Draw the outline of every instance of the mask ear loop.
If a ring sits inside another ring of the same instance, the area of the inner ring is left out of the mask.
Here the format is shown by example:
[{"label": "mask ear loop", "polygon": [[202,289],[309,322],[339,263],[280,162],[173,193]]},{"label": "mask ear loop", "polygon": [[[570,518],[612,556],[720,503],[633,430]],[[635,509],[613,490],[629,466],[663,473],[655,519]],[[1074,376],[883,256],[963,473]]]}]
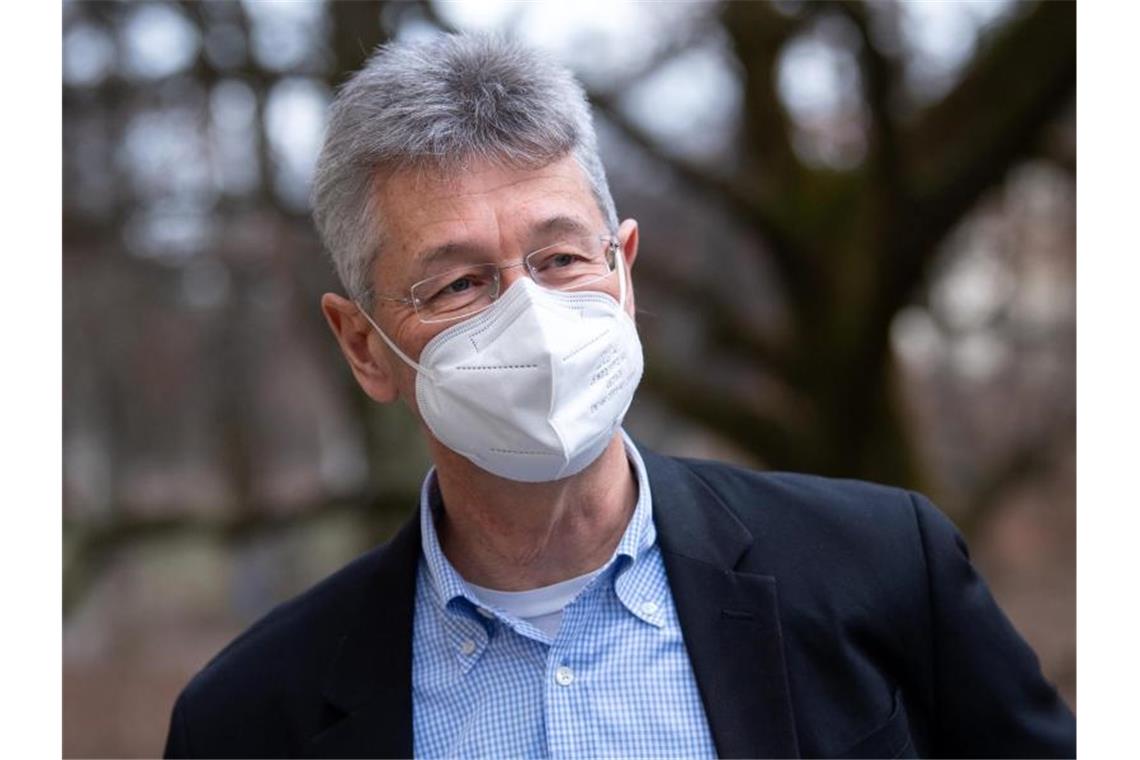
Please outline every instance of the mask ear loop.
[{"label": "mask ear loop", "polygon": [[409,366],[419,373],[426,375],[430,379],[434,379],[432,373],[406,355],[381,329],[362,306],[355,300],[354,304],[360,312],[394,353]]},{"label": "mask ear loop", "polygon": [[624,311],[627,286],[625,272],[624,252],[621,247],[620,243],[615,243],[615,256],[617,259],[619,286],[619,307]]}]

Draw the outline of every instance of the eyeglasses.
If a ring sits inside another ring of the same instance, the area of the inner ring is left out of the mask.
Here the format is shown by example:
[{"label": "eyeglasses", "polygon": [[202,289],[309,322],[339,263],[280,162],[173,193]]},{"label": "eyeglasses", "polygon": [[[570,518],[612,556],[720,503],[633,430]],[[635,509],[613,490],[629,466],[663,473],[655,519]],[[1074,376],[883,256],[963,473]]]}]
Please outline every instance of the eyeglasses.
[{"label": "eyeglasses", "polygon": [[575,290],[604,279],[615,270],[620,243],[616,238],[605,235],[588,235],[564,240],[529,253],[520,261],[504,265],[492,262],[462,266],[421,280],[410,286],[410,297],[375,296],[379,300],[402,303],[414,307],[422,323],[430,323],[452,321],[471,316],[489,307],[501,294],[501,270],[524,266],[535,283],[553,290]]}]

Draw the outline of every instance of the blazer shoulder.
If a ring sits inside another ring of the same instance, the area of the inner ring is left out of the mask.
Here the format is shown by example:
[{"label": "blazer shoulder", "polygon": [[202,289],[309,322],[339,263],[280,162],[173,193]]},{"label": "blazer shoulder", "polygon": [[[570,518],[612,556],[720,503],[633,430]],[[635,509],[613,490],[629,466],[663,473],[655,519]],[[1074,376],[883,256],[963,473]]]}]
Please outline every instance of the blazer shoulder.
[{"label": "blazer shoulder", "polygon": [[883,521],[898,522],[914,529],[914,493],[903,488],[866,481],[778,471],[759,471],[716,461],[678,458],[678,462],[709,488],[744,523],[750,525],[760,518],[770,519],[783,517],[798,520],[821,520],[859,526],[872,520],[881,528]]},{"label": "blazer shoulder", "polygon": [[259,704],[276,700],[280,691],[318,689],[326,665],[334,657],[341,638],[353,621],[370,578],[374,575],[385,547],[381,546],[371,550],[297,596],[276,606],[227,645],[196,674],[182,692],[179,702],[198,712],[211,710],[209,706],[234,703]]},{"label": "blazer shoulder", "polygon": [[697,460],[681,460],[679,464],[705,486],[704,491],[751,533],[750,547],[739,569],[785,577],[785,585],[796,586],[792,578],[817,578],[821,573],[840,572],[865,580],[869,593],[886,583],[896,586],[906,577],[907,598],[916,598],[924,579],[923,551],[913,493],[905,489],[863,481],[783,472],[763,472],[726,464]]},{"label": "blazer shoulder", "polygon": [[368,551],[298,595],[274,607],[224,648],[205,666],[204,671],[220,669],[236,664],[268,647],[288,646],[292,642],[302,645],[330,629],[335,629],[348,622],[344,619],[351,615],[358,597],[364,590],[375,571],[386,546],[379,546]]},{"label": "blazer shoulder", "polygon": [[174,707],[166,752],[167,757],[190,756],[270,757],[291,756],[327,726],[330,715],[326,696],[343,650],[363,626],[370,631],[384,615],[412,598],[418,554],[418,520],[413,517],[391,541],[366,553],[296,597],[274,608],[218,653],[183,689]]}]

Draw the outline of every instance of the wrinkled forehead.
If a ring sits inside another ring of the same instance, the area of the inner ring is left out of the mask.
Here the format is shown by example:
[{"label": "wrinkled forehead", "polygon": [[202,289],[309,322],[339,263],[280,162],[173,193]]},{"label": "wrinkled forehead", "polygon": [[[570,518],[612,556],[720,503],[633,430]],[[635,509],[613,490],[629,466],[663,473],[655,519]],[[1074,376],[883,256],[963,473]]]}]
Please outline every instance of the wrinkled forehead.
[{"label": "wrinkled forehead", "polygon": [[456,167],[407,167],[379,173],[374,184],[373,209],[380,242],[377,271],[394,277],[421,269],[427,259],[446,253],[457,256],[466,254],[488,260],[517,256],[561,236],[597,234],[605,231],[604,220],[585,173],[572,157],[567,156],[541,167],[531,168],[473,161]]}]

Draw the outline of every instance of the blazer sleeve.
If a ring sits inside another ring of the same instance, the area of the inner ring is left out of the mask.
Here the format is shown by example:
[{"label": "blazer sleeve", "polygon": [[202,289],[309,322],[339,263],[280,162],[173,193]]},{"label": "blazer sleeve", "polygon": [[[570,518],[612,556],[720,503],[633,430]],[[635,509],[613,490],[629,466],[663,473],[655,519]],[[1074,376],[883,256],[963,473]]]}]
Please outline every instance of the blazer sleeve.
[{"label": "blazer sleeve", "polygon": [[910,494],[924,551],[929,589],[932,660],[931,724],[934,755],[944,757],[1076,757],[1076,729],[1074,716],[1042,674],[1037,657],[998,606],[985,583],[972,566],[965,541],[949,519],[920,494]]}]

